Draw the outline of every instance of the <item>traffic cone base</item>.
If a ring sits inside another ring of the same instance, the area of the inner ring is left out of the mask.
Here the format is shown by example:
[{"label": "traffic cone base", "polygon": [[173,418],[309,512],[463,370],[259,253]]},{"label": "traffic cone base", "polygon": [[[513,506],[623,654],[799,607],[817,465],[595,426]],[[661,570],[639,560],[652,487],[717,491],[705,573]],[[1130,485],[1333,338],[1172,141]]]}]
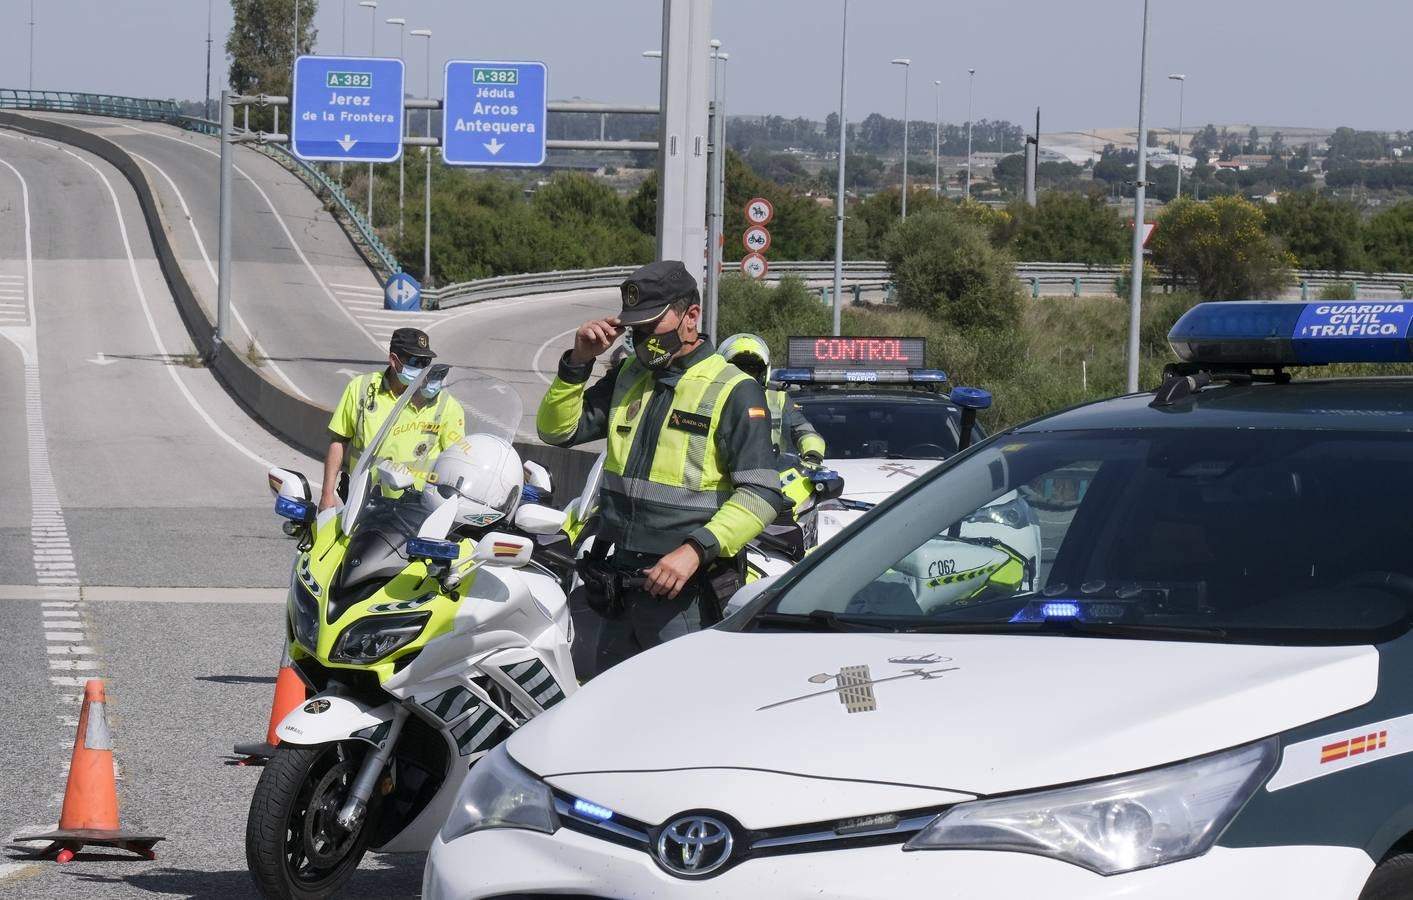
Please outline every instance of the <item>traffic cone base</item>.
[{"label": "traffic cone base", "polygon": [[278,673],[265,742],[236,744],[232,751],[238,758],[236,765],[261,765],[272,756],[279,741],[276,733],[279,723],[291,712],[307,701],[307,687],[293,667],[287,648]]},{"label": "traffic cone base", "polygon": [[152,847],[163,837],[119,829],[117,796],[112,757],[112,738],[106,717],[104,685],[100,679],[90,679],[87,683],[70,765],[60,820],[55,830],[42,834],[16,836],[15,842],[49,841],[49,845],[35,855],[67,863],[85,846],[109,846],[133,852],[146,859],[156,859]]}]

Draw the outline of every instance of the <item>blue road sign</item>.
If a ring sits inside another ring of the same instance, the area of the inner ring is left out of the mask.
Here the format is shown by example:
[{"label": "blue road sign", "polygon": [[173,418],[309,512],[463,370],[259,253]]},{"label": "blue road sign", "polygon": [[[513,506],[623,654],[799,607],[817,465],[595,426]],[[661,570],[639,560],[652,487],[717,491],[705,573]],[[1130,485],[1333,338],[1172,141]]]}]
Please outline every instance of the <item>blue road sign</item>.
[{"label": "blue road sign", "polygon": [[399,272],[392,275],[385,284],[384,293],[384,308],[390,310],[413,310],[420,309],[421,301],[420,284],[414,277],[405,272]]},{"label": "blue road sign", "polygon": [[445,70],[445,110],[442,135],[443,158],[446,164],[468,166],[511,166],[532,167],[544,164],[546,149],[547,70],[542,62],[454,61],[447,62]]},{"label": "blue road sign", "polygon": [[399,59],[302,56],[296,60],[293,73],[291,147],[296,156],[309,161],[370,162],[396,162],[402,151],[404,80],[404,65]]}]

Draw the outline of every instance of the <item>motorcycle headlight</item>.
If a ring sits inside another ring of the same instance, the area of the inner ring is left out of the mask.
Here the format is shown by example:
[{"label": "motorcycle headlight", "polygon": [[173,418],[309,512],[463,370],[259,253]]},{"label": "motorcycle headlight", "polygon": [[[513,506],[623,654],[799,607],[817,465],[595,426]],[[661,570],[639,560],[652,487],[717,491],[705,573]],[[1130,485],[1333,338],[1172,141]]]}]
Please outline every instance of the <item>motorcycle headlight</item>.
[{"label": "motorcycle headlight", "polygon": [[504,745],[499,744],[472,766],[465,780],[441,834],[443,841],[448,842],[475,831],[498,828],[524,829],[552,834],[559,826],[549,786],[513,761]]},{"label": "motorcycle headlight", "polygon": [[330,662],[365,665],[375,663],[409,644],[417,638],[430,618],[430,611],[399,615],[375,615],[356,622],[343,631],[330,654]]},{"label": "motorcycle headlight", "polygon": [[1058,859],[1107,876],[1191,858],[1206,852],[1271,771],[1278,755],[1278,741],[1271,739],[1169,767],[1103,781],[1006,798],[959,804],[938,817],[904,846],[908,850],[979,849],[1029,853]]},{"label": "motorcycle headlight", "polygon": [[317,652],[319,631],[319,610],[317,600],[301,581],[296,580],[293,584],[288,603],[288,614],[292,633],[296,642],[311,653]]}]

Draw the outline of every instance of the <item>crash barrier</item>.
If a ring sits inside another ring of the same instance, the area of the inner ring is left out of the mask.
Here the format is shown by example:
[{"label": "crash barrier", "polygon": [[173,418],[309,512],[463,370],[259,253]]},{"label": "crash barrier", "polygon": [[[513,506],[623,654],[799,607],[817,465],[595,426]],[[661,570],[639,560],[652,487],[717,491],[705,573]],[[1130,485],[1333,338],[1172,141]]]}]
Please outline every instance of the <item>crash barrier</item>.
[{"label": "crash barrier", "polygon": [[[0,88],[0,108],[50,112],[60,112],[133,119],[170,124],[188,131],[219,137],[220,125],[216,121],[184,115],[175,101],[73,92],[39,91]],[[331,211],[362,256],[384,281],[400,269],[395,257],[342,188],[322,171],[297,157],[283,145],[256,143],[255,148],[278,162],[297,176],[319,197],[333,204]]]},{"label": "crash barrier", "polygon": [[[321,460],[328,447],[331,410],[291,394],[274,384],[235,347],[213,342],[214,323],[198,300],[177,259],[152,190],[139,164],[115,143],[84,130],[55,121],[0,111],[0,127],[75,146],[110,163],[127,179],[136,194],[161,270],[197,352],[205,360],[227,392],[251,415],[288,444]],[[595,458],[592,453],[517,441],[515,445],[522,458],[540,463],[550,472],[555,488],[556,502],[563,503],[580,492]]]}]

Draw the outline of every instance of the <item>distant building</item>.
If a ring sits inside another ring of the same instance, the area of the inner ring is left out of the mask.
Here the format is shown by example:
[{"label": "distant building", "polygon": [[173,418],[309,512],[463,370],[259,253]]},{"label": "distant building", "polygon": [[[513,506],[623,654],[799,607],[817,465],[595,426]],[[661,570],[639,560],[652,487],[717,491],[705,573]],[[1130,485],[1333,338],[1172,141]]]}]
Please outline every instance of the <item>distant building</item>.
[{"label": "distant building", "polygon": [[1240,170],[1247,170],[1253,168],[1259,168],[1267,166],[1273,158],[1271,154],[1242,154],[1234,157],[1233,161],[1237,163]]}]

